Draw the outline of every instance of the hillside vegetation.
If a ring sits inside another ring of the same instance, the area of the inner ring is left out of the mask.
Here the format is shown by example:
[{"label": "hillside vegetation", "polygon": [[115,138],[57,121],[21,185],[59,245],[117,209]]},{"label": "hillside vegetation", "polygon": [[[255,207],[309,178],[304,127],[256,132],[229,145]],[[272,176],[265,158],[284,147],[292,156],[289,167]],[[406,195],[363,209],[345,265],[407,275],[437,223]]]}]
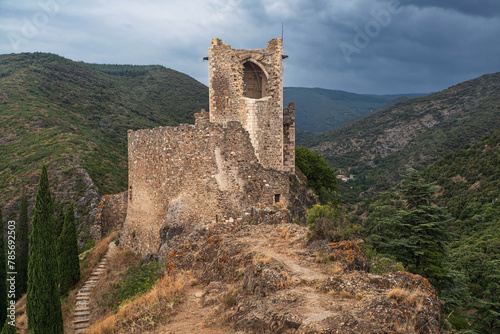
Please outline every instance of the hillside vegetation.
[{"label": "hillside vegetation", "polygon": [[353,174],[356,180],[342,186],[341,190],[349,201],[355,201],[358,194],[369,189],[375,191],[386,189],[395,184],[409,166],[419,170],[435,162],[453,151],[466,148],[490,132],[500,127],[500,73],[495,73],[462,83],[440,92],[423,97],[409,99],[371,114],[340,129],[323,134],[308,141],[304,145],[323,155],[332,167],[340,174]]},{"label": "hillside vegetation", "polygon": [[6,214],[12,216],[16,208],[21,184],[25,182],[32,204],[35,190],[42,164],[48,165],[51,190],[57,202],[74,199],[78,216],[91,216],[101,194],[116,193],[127,189],[127,130],[179,124],[194,121],[193,113],[208,107],[208,94],[206,86],[184,74],[159,66],[100,65],[79,63],[52,54],[37,53],[0,55],[0,190],[0,205],[6,208]]},{"label": "hillside vegetation", "polygon": [[[332,130],[351,122],[361,117],[377,110],[397,99],[405,99],[409,97],[421,96],[425,94],[378,95],[358,94],[337,90],[317,88],[285,87],[283,92],[285,107],[290,102],[295,102],[296,110],[296,120],[297,128],[304,131],[313,132],[323,132]],[[297,139],[299,143],[303,140],[300,135]]]},{"label": "hillside vegetation", "polygon": [[[409,266],[413,273],[420,273],[430,280],[440,291],[440,297],[445,303],[445,311],[455,329],[474,330],[470,333],[497,333],[500,328],[500,266],[500,128],[466,149],[457,151],[425,169],[421,175],[413,169],[413,174],[418,176],[420,185],[409,187],[408,178],[394,188],[371,199],[368,218],[363,223],[366,232],[375,248],[384,254],[393,256]],[[419,249],[419,256],[426,259],[420,261],[421,268],[412,264],[410,252]],[[410,204],[417,198],[421,203],[412,208]],[[422,234],[433,235],[423,240]],[[404,235],[410,227],[412,233]]]},{"label": "hillside vegetation", "polygon": [[500,320],[498,316],[500,311],[500,177],[500,128],[468,149],[455,152],[426,170],[425,175],[428,179],[435,181],[440,187],[440,195],[438,199],[442,205],[446,206],[456,222],[450,227],[451,240],[448,257],[449,269],[460,274],[455,274],[455,281],[449,283],[450,291],[445,296],[449,306],[465,310],[479,310],[473,319],[476,323],[475,328],[485,333],[493,332],[500,328]]}]

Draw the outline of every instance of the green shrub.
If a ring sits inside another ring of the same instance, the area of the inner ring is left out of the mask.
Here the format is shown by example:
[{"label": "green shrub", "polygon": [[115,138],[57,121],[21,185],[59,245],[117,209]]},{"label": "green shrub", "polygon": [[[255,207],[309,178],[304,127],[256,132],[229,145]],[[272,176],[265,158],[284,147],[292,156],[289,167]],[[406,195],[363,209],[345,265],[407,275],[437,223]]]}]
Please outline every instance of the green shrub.
[{"label": "green shrub", "polygon": [[335,207],[339,205],[338,194],[338,188],[336,175],[321,155],[304,147],[296,147],[296,168],[304,174],[307,178],[307,186],[312,189],[318,197],[321,204],[327,204]]},{"label": "green shrub", "polygon": [[95,240],[91,238],[90,238],[85,242],[87,243],[83,244],[79,251],[79,254],[81,254],[87,251],[88,250],[93,249],[91,248],[95,247]]},{"label": "green shrub", "polygon": [[340,216],[340,209],[331,207],[330,205],[323,205],[317,204],[308,212],[307,219],[308,226],[310,231],[308,235],[309,240],[322,239],[332,242],[337,242],[350,239],[359,233],[359,226],[351,223],[346,216]]},{"label": "green shrub", "polygon": [[103,295],[103,301],[105,306],[111,306],[115,309],[126,300],[143,294],[150,290],[158,279],[162,276],[160,274],[162,267],[161,263],[156,262],[152,262],[145,265],[132,267],[122,274],[122,278],[117,284],[110,284],[110,292]]}]

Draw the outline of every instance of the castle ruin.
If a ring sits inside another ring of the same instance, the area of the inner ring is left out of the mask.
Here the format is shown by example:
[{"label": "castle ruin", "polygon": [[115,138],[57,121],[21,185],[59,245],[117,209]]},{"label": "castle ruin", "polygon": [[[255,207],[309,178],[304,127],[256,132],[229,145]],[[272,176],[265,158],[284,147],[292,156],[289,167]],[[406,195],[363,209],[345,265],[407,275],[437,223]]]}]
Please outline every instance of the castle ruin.
[{"label": "castle ruin", "polygon": [[127,214],[120,241],[143,254],[157,253],[164,242],[167,234],[186,225],[206,226],[219,222],[231,222],[243,220],[250,215],[254,207],[280,203],[285,207],[290,204],[290,177],[295,171],[295,120],[293,103],[283,110],[283,56],[282,39],[276,38],[269,42],[266,49],[246,50],[233,49],[218,39],[213,39],[209,52],[209,80],[210,108],[208,113],[203,110],[195,116],[195,125],[182,124],[176,127],[162,127],[128,132],[129,181]]}]

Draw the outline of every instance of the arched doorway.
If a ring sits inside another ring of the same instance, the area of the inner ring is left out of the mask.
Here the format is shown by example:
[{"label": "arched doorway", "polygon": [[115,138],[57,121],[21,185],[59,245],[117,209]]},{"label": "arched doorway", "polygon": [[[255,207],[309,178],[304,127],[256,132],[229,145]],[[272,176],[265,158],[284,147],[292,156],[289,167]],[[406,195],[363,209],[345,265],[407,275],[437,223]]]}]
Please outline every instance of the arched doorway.
[{"label": "arched doorway", "polygon": [[255,99],[259,99],[267,95],[266,89],[267,83],[267,79],[266,75],[260,66],[250,61],[248,61],[243,64],[244,66],[244,82],[245,86],[244,95],[246,97]]}]

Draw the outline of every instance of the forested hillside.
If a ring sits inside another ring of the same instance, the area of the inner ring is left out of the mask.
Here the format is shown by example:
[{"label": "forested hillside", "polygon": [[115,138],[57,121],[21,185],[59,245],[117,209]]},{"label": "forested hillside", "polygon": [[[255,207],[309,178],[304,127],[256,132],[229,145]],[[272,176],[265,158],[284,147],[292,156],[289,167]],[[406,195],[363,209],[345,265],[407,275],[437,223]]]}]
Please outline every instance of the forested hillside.
[{"label": "forested hillside", "polygon": [[440,291],[440,297],[445,303],[445,309],[448,319],[456,329],[476,330],[472,333],[495,333],[500,327],[500,235],[500,129],[493,132],[469,148],[455,152],[429,167],[421,174],[413,170],[413,181],[406,177],[403,183],[372,199],[368,216],[364,223],[365,232],[377,250],[387,256],[392,256],[402,262],[413,272],[419,273],[428,278]]},{"label": "forested hillside", "polygon": [[[451,239],[448,256],[449,269],[458,272],[454,282],[450,282],[451,291],[445,296],[451,304],[455,303],[457,307],[464,311],[472,309],[478,310],[475,321],[483,332],[491,332],[492,328],[500,329],[500,319],[498,315],[500,311],[500,128],[467,149],[455,152],[427,169],[424,174],[428,179],[436,182],[440,187],[438,200],[440,204],[448,208],[455,221],[449,231]],[[462,281],[465,289],[460,290]]]},{"label": "forested hillside", "polygon": [[[296,110],[296,125],[299,130],[318,133],[332,130],[349,123],[361,117],[377,110],[397,99],[405,100],[407,98],[426,95],[424,94],[377,95],[349,93],[344,91],[316,88],[285,87],[283,93],[284,103],[285,107],[290,102],[295,102]],[[300,143],[302,138],[298,137]]]},{"label": "forested hillside", "polygon": [[33,54],[13,54],[0,56],[0,189],[0,205],[4,207],[4,215],[11,216],[17,208],[21,184],[26,185],[32,208],[35,188],[43,164],[48,166],[50,184],[57,203],[71,199],[75,201],[77,214],[83,217],[91,215],[101,194],[116,193],[127,189],[127,130],[194,122],[193,114],[208,106],[208,92],[207,87],[186,75],[160,66],[95,65],[79,63],[51,54],[37,53]]},{"label": "forested hillside", "polygon": [[396,183],[409,166],[420,170],[456,150],[466,148],[493,130],[500,128],[500,73],[495,73],[462,83],[440,92],[423,97],[409,99],[378,111],[335,131],[323,134],[308,141],[305,145],[324,156],[332,167],[340,174],[354,174],[355,180],[343,185],[344,196],[352,202],[356,201],[360,193],[365,192],[365,195],[388,188]]}]

